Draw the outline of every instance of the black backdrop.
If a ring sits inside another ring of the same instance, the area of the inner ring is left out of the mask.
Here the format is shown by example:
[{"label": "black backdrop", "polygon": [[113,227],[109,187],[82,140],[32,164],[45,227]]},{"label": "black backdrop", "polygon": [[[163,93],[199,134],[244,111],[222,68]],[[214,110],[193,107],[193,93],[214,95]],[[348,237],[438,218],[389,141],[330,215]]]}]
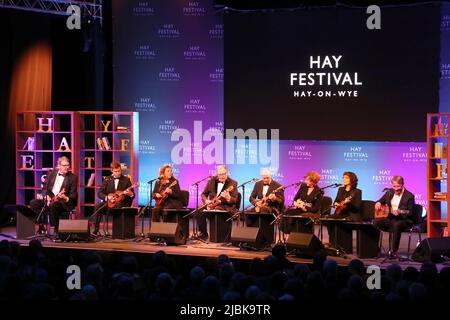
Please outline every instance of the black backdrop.
[{"label": "black backdrop", "polygon": [[[440,5],[433,4],[407,7],[382,7],[382,30],[371,31],[366,28],[367,15],[364,8],[357,9],[344,7],[314,8],[298,10],[287,10],[244,12],[231,11],[225,14],[225,128],[280,128],[281,139],[302,140],[424,141],[426,112],[438,112],[440,33]],[[290,72],[357,72],[363,86],[290,86]],[[334,92],[341,89],[358,90],[358,97],[323,97],[293,98],[293,90],[330,90]],[[309,60],[310,55],[317,56],[343,55],[338,69],[310,69]]]}]

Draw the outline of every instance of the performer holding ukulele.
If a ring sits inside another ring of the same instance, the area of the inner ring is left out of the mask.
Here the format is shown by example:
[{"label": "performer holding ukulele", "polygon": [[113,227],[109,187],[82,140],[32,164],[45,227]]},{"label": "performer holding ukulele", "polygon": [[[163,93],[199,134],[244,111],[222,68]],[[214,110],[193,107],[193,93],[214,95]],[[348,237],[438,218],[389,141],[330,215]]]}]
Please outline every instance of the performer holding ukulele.
[{"label": "performer holding ukulele", "polygon": [[[358,179],[355,173],[351,172],[344,172],[342,181],[344,186],[339,188],[333,205],[336,209],[334,215],[329,216],[330,218],[337,219],[348,219],[352,221],[361,221],[360,209],[362,198],[362,191],[357,188]],[[329,242],[332,247],[336,247],[338,240],[336,240],[335,233],[335,224],[328,224],[327,226],[329,237]]]},{"label": "performer holding ukulele", "polygon": [[[132,185],[130,178],[122,174],[121,164],[117,162],[111,162],[111,169],[112,175],[105,178],[102,185],[99,190],[97,196],[104,201],[96,205],[95,209],[96,215],[94,234],[98,234],[100,222],[103,214],[107,213],[110,208],[115,208],[130,207],[134,198],[133,187],[138,185]],[[105,202],[109,202],[106,205]]]},{"label": "performer holding ukulele", "polygon": [[180,197],[180,186],[178,180],[174,177],[172,168],[169,164],[164,164],[159,170],[159,178],[155,184],[152,195],[152,198],[155,199],[156,205],[152,211],[152,222],[159,222],[163,215],[164,209],[178,209],[182,208],[182,203]]}]

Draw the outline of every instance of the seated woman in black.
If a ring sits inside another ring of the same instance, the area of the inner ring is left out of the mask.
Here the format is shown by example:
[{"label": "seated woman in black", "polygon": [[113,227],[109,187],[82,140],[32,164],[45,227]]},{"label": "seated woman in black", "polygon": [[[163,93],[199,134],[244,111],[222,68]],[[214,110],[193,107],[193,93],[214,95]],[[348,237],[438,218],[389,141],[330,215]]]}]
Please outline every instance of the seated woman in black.
[{"label": "seated woman in black", "polygon": [[[320,209],[323,193],[321,189],[317,185],[320,179],[320,175],[314,171],[310,171],[304,176],[305,182],[301,184],[294,198],[293,206],[286,211],[284,215],[300,215],[306,213],[318,213]],[[284,232],[289,233],[293,231],[312,234],[314,229],[314,224],[310,219],[296,218],[286,218],[286,223]]]},{"label": "seated woman in black", "polygon": [[[358,179],[355,173],[351,172],[344,172],[343,177],[343,187],[339,188],[333,205],[336,209],[335,214],[329,217],[336,219],[347,219],[353,221],[361,221],[360,209],[362,198],[362,191],[357,188]],[[331,246],[336,248],[339,243],[339,239],[336,239],[335,226],[336,226],[335,222],[327,225],[328,232],[329,236],[329,242]]]},{"label": "seated woman in black", "polygon": [[179,182],[174,176],[170,165],[166,164],[161,167],[159,171],[159,178],[156,183],[152,193],[152,198],[156,200],[161,202],[156,204],[152,211],[152,222],[159,222],[163,215],[164,209],[178,209],[182,208],[182,204],[180,196],[180,187]]}]

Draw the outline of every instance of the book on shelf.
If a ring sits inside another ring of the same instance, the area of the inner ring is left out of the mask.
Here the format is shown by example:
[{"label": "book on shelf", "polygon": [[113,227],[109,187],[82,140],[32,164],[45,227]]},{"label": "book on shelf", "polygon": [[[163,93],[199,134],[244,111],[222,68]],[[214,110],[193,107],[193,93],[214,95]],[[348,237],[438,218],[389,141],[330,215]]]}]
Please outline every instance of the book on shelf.
[{"label": "book on shelf", "polygon": [[128,132],[129,130],[127,126],[117,126],[116,130],[119,132]]},{"label": "book on shelf", "polygon": [[446,199],[447,197],[447,193],[445,192],[434,192],[434,198],[437,199]]},{"label": "book on shelf", "polygon": [[91,173],[90,177],[88,181],[87,186],[89,187],[93,186],[95,178],[95,173]]},{"label": "book on shelf", "polygon": [[111,146],[107,137],[102,137],[102,139],[104,150],[111,150]]},{"label": "book on shelf", "polygon": [[105,150],[102,139],[101,138],[97,138],[97,145],[99,150]]},{"label": "book on shelf", "polygon": [[434,145],[434,157],[437,158],[443,158],[444,152],[444,144],[440,142],[435,142]]}]

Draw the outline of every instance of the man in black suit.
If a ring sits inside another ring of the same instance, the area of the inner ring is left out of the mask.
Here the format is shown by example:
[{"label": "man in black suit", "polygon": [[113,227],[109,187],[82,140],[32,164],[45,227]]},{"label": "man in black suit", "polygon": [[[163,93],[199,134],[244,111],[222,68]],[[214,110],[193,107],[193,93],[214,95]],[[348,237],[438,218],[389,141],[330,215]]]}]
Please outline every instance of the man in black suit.
[{"label": "man in black suit", "polygon": [[[210,178],[201,195],[204,204],[211,204],[212,200],[218,195],[220,196],[217,202],[220,203],[214,208],[217,210],[224,210],[233,215],[236,211],[236,207],[238,195],[237,188],[237,182],[228,176],[228,170],[226,166],[222,165],[219,165],[216,170],[217,175]],[[201,213],[197,217],[197,221],[200,234],[200,238],[208,238],[206,219],[205,214]],[[233,187],[228,193],[227,189],[231,187]]]},{"label": "man in black suit", "polygon": [[[130,178],[122,174],[121,164],[117,162],[111,162],[111,169],[112,175],[105,178],[102,185],[97,194],[99,198],[103,200],[103,201],[96,205],[95,209],[96,215],[96,219],[94,231],[94,234],[98,234],[100,222],[103,214],[108,213],[109,208],[105,202],[112,198],[111,194],[113,194],[117,191],[123,191],[132,186]],[[124,196],[125,196],[123,200],[115,204],[115,208],[130,207],[134,198],[133,188],[124,192]]]},{"label": "man in black suit", "polygon": [[[257,210],[262,214],[270,214],[279,215],[284,209],[284,190],[282,189],[274,192],[276,189],[282,187],[279,183],[272,179],[272,175],[270,169],[261,169],[261,180],[255,183],[254,187],[250,196],[249,201],[255,206],[248,212],[256,212]],[[274,237],[273,225],[269,223],[273,221],[273,216],[268,218],[268,223],[265,223],[257,215],[247,215],[246,220],[246,225],[250,227],[259,227],[264,245],[270,245]],[[261,201],[266,196],[267,202]]]},{"label": "man in black suit", "polygon": [[387,190],[385,194],[375,203],[375,210],[379,210],[383,204],[389,206],[390,212],[387,218],[376,219],[374,223],[380,230],[392,232],[392,245],[390,254],[393,255],[398,251],[401,237],[401,232],[407,230],[413,226],[415,218],[414,216],[415,196],[404,187],[404,179],[400,176],[394,176],[391,180],[392,188]]},{"label": "man in black suit", "polygon": [[[37,199],[33,199],[29,204],[38,216],[45,204],[44,201],[47,203],[50,216],[50,224],[58,233],[59,218],[62,213],[71,211],[76,206],[77,198],[77,188],[78,180],[77,176],[70,171],[70,162],[68,158],[64,156],[58,158],[57,168],[48,172],[43,188],[43,200]],[[43,231],[42,220],[36,222],[40,223],[39,231]]]}]

